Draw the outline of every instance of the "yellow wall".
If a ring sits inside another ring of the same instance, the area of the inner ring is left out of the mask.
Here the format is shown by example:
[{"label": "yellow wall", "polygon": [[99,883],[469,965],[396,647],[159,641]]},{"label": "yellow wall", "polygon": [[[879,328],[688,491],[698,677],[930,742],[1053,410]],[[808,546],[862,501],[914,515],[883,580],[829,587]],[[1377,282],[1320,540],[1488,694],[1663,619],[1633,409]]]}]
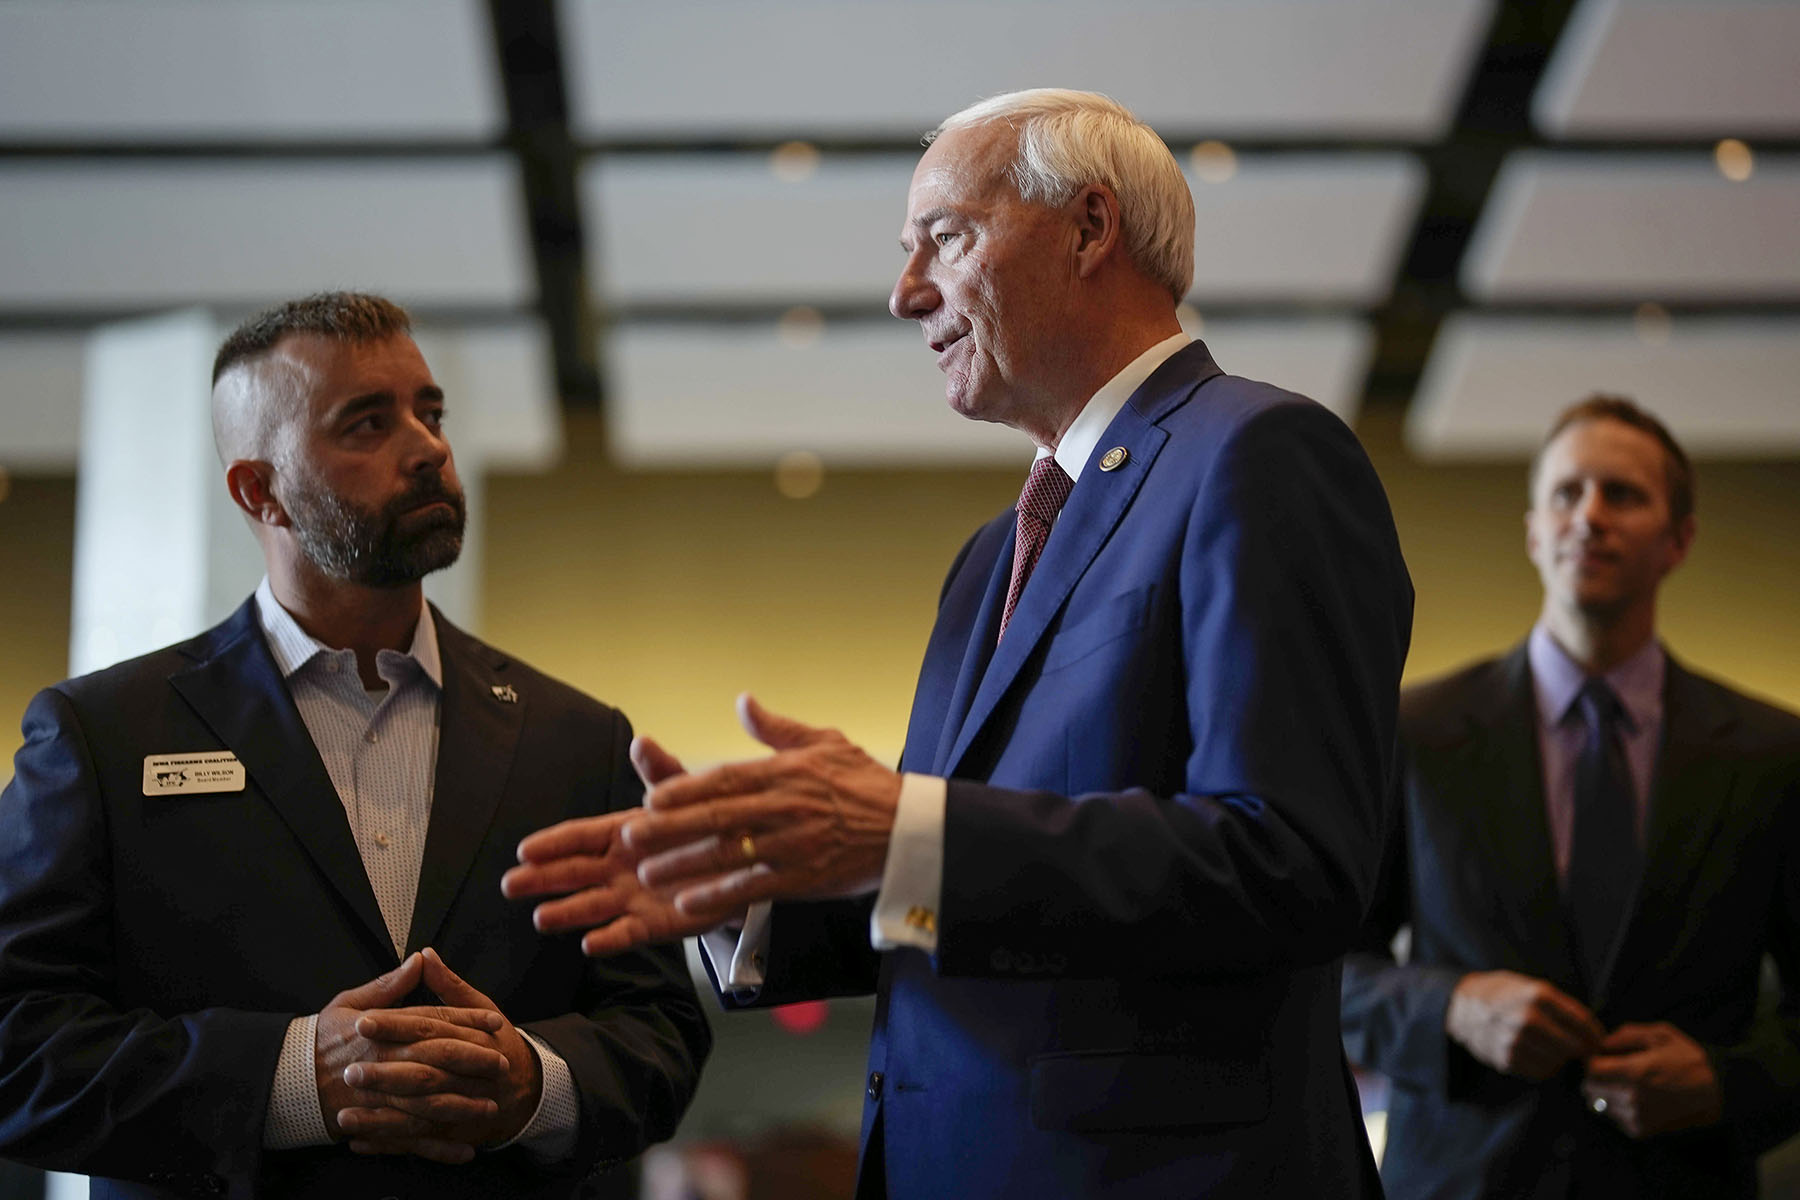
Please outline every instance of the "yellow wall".
[{"label": "yellow wall", "polygon": [[0,747],[0,780],[11,780],[11,756],[19,743],[19,721],[33,692],[67,674],[69,643],[75,488],[73,480],[12,477],[0,503]]},{"label": "yellow wall", "polygon": [[[598,420],[573,419],[566,465],[550,475],[490,480],[485,633],[493,643],[625,709],[637,725],[697,764],[747,754],[754,746],[736,729],[731,698],[744,688],[799,718],[837,725],[885,759],[898,755],[915,674],[945,568],[968,531],[1011,501],[1029,457],[1022,449],[1018,469],[830,472],[817,496],[801,502],[781,497],[769,472],[625,474],[605,465]],[[1536,613],[1538,587],[1522,550],[1523,464],[1428,466],[1412,461],[1400,444],[1398,411],[1385,405],[1364,416],[1360,430],[1389,489],[1419,597],[1409,678],[1421,678],[1515,642]],[[1665,589],[1664,632],[1678,657],[1800,709],[1800,536],[1800,463],[1707,463],[1700,470],[1700,537],[1690,561]],[[33,690],[60,676],[67,657],[72,483],[17,479],[0,508],[0,716],[14,745],[18,717]]]}]

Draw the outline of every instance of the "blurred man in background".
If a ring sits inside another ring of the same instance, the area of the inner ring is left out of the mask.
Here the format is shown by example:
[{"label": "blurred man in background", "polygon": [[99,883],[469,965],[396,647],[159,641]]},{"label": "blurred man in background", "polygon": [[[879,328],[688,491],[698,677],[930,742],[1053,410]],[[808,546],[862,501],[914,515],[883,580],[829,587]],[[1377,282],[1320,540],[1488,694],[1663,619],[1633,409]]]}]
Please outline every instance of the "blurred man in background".
[{"label": "blurred man in background", "polygon": [[741,934],[709,936],[711,965],[730,1005],[876,991],[858,1195],[921,1198],[1356,1196],[1379,1191],[1337,1029],[1339,963],[1371,894],[1393,764],[1395,703],[1410,628],[1411,592],[1383,491],[1352,432],[1311,400],[1225,374],[1176,319],[1193,272],[1194,207],[1179,166],[1153,131],[1104,96],[1047,90],[1001,95],[948,119],[916,168],[900,239],[906,258],[889,307],[920,326],[958,413],[1019,429],[1039,450],[1018,505],[976,532],[951,566],[918,685],[900,773],[840,737],[743,703],[745,724],[775,755],[688,777],[664,750],[642,739],[633,753],[653,786],[646,815],[576,822],[529,839],[507,887],[513,896],[582,889],[537,909],[544,930],[607,924],[585,935],[595,953],[712,928],[754,903]]},{"label": "blurred man in background", "polygon": [[268,573],[255,595],[222,624],[190,641],[42,691],[27,709],[13,780],[0,800],[0,1153],[47,1168],[90,1173],[100,1196],[575,1196],[588,1175],[673,1132],[711,1042],[678,949],[647,949],[595,964],[570,939],[544,940],[494,890],[519,838],[548,821],[636,805],[642,790],[625,755],[631,734],[623,716],[458,631],[423,601],[421,577],[454,561],[462,545],[463,500],[444,426],[445,400],[412,339],[406,313],[379,297],[335,292],[285,304],[243,325],[221,347],[214,368],[214,430],[227,488],[260,542]]},{"label": "blurred man in background", "polygon": [[[1348,958],[1342,1007],[1351,1058],[1390,1077],[1394,1088],[1383,1171],[1390,1197],[1681,1197],[1755,1194],[1755,1157],[1800,1125],[1800,719],[1687,670],[1656,639],[1659,586],[1684,559],[1695,538],[1692,467],[1661,422],[1624,398],[1592,396],[1557,419],[1532,466],[1525,543],[1544,585],[1541,615],[1525,642],[1506,655],[1409,690],[1403,698],[1404,816],[1393,831],[1364,951]],[[1773,955],[1783,986],[1778,1010],[1756,1014],[1764,955]],[[1400,928],[1411,929],[1404,966],[1389,951]]]}]

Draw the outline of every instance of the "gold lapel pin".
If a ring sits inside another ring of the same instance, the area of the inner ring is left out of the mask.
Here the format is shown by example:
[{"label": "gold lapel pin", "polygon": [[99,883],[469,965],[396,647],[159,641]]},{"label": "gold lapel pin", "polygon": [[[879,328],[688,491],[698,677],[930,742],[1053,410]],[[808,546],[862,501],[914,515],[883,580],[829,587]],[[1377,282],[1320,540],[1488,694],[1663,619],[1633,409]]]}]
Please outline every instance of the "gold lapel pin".
[{"label": "gold lapel pin", "polygon": [[1099,468],[1105,472],[1111,472],[1124,464],[1129,459],[1129,452],[1122,446],[1115,446],[1107,451],[1099,461]]},{"label": "gold lapel pin", "polygon": [[491,689],[493,695],[500,702],[509,704],[516,703],[518,698],[515,689],[509,684],[493,685]]}]

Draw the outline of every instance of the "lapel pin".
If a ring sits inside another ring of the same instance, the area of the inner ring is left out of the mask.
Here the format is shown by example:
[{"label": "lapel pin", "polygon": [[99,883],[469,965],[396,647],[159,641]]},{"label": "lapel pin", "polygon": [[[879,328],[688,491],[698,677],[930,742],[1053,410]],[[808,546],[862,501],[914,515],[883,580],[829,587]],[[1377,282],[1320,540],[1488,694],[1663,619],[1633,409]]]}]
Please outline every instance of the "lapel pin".
[{"label": "lapel pin", "polygon": [[491,690],[493,695],[499,702],[509,704],[516,703],[518,698],[515,689],[508,684],[492,685]]},{"label": "lapel pin", "polygon": [[1099,462],[1100,469],[1105,472],[1110,472],[1118,468],[1128,460],[1129,453],[1123,446],[1115,446],[1107,451]]}]

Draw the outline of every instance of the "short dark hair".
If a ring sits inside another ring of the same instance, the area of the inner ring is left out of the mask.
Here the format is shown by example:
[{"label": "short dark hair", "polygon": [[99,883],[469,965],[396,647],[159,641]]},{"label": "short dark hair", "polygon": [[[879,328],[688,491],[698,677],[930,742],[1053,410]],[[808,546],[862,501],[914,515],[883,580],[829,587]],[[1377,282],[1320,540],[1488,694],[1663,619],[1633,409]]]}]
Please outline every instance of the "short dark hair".
[{"label": "short dark hair", "polygon": [[357,343],[373,341],[411,332],[411,318],[404,308],[378,295],[349,291],[329,291],[288,301],[254,316],[236,328],[221,344],[213,364],[212,381],[215,386],[225,371],[237,363],[265,353],[290,334],[309,333]]},{"label": "short dark hair", "polygon": [[1562,411],[1553,422],[1532,459],[1529,482],[1534,503],[1536,482],[1545,450],[1560,434],[1573,425],[1594,420],[1612,420],[1651,435],[1663,448],[1667,496],[1672,524],[1680,524],[1695,511],[1695,482],[1692,466],[1686,453],[1667,428],[1659,419],[1627,397],[1615,394],[1593,393]]}]

